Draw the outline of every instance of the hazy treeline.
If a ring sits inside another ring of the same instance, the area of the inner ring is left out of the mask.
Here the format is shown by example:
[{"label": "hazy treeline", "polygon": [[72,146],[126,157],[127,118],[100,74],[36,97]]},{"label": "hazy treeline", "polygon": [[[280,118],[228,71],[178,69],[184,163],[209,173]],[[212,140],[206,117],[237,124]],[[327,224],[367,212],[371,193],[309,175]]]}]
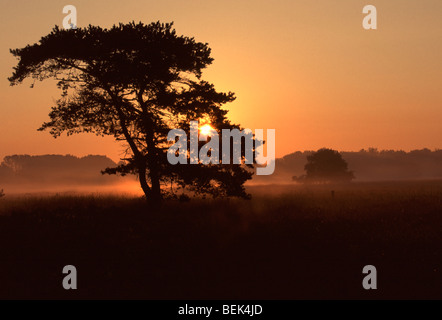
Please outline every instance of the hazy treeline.
[{"label": "hazy treeline", "polygon": [[7,190],[21,191],[29,191],[29,189],[42,190],[63,186],[64,187],[76,186],[107,185],[121,182],[122,178],[112,175],[102,175],[101,171],[108,167],[116,166],[116,163],[106,156],[98,155],[91,155],[83,157],[78,157],[70,155],[11,155],[4,158],[0,165],[0,187]]},{"label": "hazy treeline", "polygon": [[[373,181],[406,180],[435,179],[442,179],[442,150],[438,150],[432,151],[428,149],[414,150],[409,152],[390,150],[378,150],[373,147],[367,150],[363,149],[358,152],[341,152],[343,159],[347,161],[349,169],[354,172],[357,181]],[[290,183],[293,176],[300,176],[305,174],[304,167],[307,162],[307,156],[315,151],[306,151],[302,152],[298,151],[287,155],[276,160],[276,164],[275,173],[270,176],[254,176],[254,182],[259,183]]]},{"label": "hazy treeline", "polygon": [[[83,157],[78,157],[70,155],[12,155],[4,158],[0,165],[0,189],[4,188],[6,192],[21,192],[53,190],[66,190],[79,187],[123,185],[127,182],[134,184],[135,177],[121,177],[113,175],[102,175],[101,171],[108,167],[113,167],[118,165],[108,157],[100,155],[91,155]],[[386,181],[403,180],[442,179],[442,150],[432,151],[428,149],[416,150],[410,152],[387,150],[381,151],[371,148],[357,152],[341,152],[343,159],[348,162],[349,170],[353,171],[357,181]],[[251,183],[293,183],[292,177],[305,174],[304,167],[307,162],[307,156],[315,151],[299,151],[287,155],[282,158],[276,159],[276,166],[274,174],[269,176],[254,176]]]}]

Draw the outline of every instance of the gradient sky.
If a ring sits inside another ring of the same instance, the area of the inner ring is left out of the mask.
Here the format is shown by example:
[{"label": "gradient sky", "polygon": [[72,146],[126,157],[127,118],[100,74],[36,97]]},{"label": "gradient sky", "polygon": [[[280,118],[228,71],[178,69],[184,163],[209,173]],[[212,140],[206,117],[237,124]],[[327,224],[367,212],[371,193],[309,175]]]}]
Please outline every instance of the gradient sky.
[{"label": "gradient sky", "polygon": [[[36,132],[37,128],[48,119],[48,113],[54,101],[60,94],[53,81],[39,82],[30,90],[30,80],[19,86],[10,87],[7,79],[17,61],[9,52],[9,48],[17,48],[36,42],[56,25],[62,26],[64,4],[76,5],[79,28],[90,24],[108,27],[117,22],[141,21],[148,23],[153,21],[174,22],[177,33],[195,37],[200,42],[209,42],[215,61],[205,72],[204,78],[214,83],[218,90],[236,92],[237,100],[228,106],[231,119],[250,129],[276,129],[276,153],[278,157],[297,150],[313,150],[324,147],[348,151],[371,147],[408,150],[424,148],[442,148],[442,0],[382,0],[375,1],[343,0],[284,0],[268,1],[225,0],[221,1],[201,0],[171,1],[125,0],[63,1],[55,0],[25,1],[0,0],[0,158],[12,154],[71,154],[79,156],[90,154],[105,154],[118,161],[122,148],[110,138],[100,138],[86,134],[55,139],[46,132]],[[362,8],[368,4],[376,5],[378,12],[378,30],[367,31],[362,28]]]}]

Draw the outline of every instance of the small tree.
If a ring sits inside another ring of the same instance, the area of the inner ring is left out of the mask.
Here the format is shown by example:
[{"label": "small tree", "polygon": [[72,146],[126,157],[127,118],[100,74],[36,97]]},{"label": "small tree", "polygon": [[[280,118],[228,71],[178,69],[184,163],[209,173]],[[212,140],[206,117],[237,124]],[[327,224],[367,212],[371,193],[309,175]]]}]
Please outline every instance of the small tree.
[{"label": "small tree", "polygon": [[331,149],[323,148],[308,156],[307,157],[307,163],[304,168],[306,172],[306,175],[299,178],[294,178],[294,180],[306,182],[320,183],[335,182],[350,182],[354,177],[353,172],[348,170],[348,165],[339,152]]}]

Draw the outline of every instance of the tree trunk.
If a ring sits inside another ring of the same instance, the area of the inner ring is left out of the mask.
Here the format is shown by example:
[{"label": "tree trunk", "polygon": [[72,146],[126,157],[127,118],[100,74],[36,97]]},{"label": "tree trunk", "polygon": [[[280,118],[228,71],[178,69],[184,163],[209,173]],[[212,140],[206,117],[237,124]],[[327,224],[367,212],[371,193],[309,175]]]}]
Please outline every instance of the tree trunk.
[{"label": "tree trunk", "polygon": [[155,148],[153,140],[154,139],[153,134],[148,134],[149,138],[148,147],[148,161],[149,177],[151,181],[151,197],[154,202],[161,202],[162,198],[160,182],[159,168],[157,160],[156,148]]},{"label": "tree trunk", "polygon": [[140,185],[144,193],[147,200],[149,200],[151,195],[151,191],[147,182],[146,175],[146,166],[143,164],[139,164],[138,167],[138,172]]},{"label": "tree trunk", "polygon": [[162,199],[159,168],[157,149],[155,143],[155,139],[153,122],[146,108],[144,110],[144,125],[146,132],[147,158],[147,165],[149,172],[149,176],[151,183],[151,198],[153,202],[160,203]]},{"label": "tree trunk", "polygon": [[[138,172],[140,185],[145,195],[147,201],[155,206],[160,203],[161,199],[161,192],[160,188],[158,171],[154,168],[149,167],[149,175],[151,179],[152,183],[152,188],[148,186],[147,177],[147,172],[146,159],[145,159],[132,138],[126,125],[126,118],[123,112],[120,107],[121,102],[112,92],[110,88],[106,88],[107,91],[112,98],[116,108],[118,114],[121,127],[126,140],[128,143],[134,155]],[[148,141],[147,143],[149,148],[153,148],[155,151],[155,147]],[[153,139],[153,133],[151,129],[149,132],[149,136]],[[140,95],[142,103],[142,96]]]}]

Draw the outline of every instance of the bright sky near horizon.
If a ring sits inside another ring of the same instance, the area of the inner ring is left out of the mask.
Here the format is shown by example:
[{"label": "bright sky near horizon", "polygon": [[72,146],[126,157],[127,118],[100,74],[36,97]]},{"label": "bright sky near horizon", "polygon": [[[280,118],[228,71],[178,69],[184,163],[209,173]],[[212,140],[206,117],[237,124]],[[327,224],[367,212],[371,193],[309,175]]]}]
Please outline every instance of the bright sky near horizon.
[{"label": "bright sky near horizon", "polygon": [[[19,86],[10,87],[8,80],[17,61],[9,52],[9,48],[20,48],[36,42],[56,25],[62,26],[64,5],[76,5],[79,28],[90,24],[108,27],[118,22],[140,21],[147,23],[159,20],[163,22],[174,21],[177,33],[195,37],[197,41],[208,42],[215,60],[202,77],[214,83],[218,90],[236,92],[237,100],[227,106],[231,119],[250,129],[276,129],[276,153],[278,157],[297,150],[314,150],[325,147],[349,151],[372,147],[383,149],[399,149],[442,148],[442,0],[343,0],[339,1],[319,0],[285,0],[267,1],[225,0],[221,1],[203,0],[163,0],[159,1],[124,0],[65,1],[53,0],[30,1],[18,0],[14,1],[0,0],[0,159],[10,154],[71,154],[79,156],[90,154],[105,154],[117,161],[123,149],[110,138],[100,138],[89,134],[53,139],[48,132],[36,132],[37,128],[46,120],[53,102],[60,94],[53,81],[38,82],[32,90],[30,80]],[[378,30],[364,30],[362,8],[368,4],[376,5],[378,15]]]}]

